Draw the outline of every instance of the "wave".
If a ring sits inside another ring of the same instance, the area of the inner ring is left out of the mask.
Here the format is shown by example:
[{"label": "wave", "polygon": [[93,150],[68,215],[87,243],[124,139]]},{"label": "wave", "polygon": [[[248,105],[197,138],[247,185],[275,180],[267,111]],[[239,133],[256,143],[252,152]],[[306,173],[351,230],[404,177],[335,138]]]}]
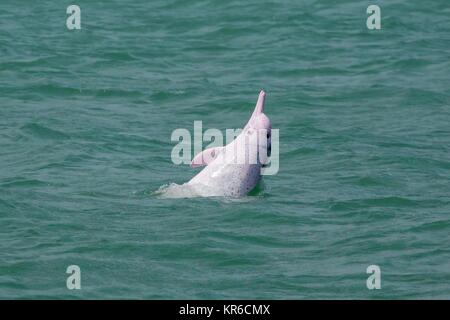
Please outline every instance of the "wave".
[{"label": "wave", "polygon": [[36,136],[40,138],[47,139],[55,139],[57,140],[68,139],[71,137],[70,136],[63,132],[55,129],[52,129],[48,127],[41,124],[35,123],[29,123],[21,127],[21,130],[33,136]]}]

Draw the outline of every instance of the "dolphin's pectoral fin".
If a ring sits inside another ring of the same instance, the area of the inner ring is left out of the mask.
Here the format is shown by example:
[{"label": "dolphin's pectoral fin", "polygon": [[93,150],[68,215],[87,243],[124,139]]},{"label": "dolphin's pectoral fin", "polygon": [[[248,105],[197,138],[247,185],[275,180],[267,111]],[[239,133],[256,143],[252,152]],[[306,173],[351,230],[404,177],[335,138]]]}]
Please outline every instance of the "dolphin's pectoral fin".
[{"label": "dolphin's pectoral fin", "polygon": [[191,162],[191,167],[195,168],[196,167],[207,165],[215,159],[219,153],[224,147],[215,147],[213,148],[209,148],[197,154]]}]

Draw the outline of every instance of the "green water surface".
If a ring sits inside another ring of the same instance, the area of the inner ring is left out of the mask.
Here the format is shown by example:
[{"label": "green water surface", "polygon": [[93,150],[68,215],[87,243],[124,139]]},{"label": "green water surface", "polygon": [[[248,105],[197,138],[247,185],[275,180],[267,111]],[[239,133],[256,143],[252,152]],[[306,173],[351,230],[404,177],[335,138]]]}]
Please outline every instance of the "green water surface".
[{"label": "green water surface", "polygon": [[[73,1],[0,1],[0,298],[56,298],[245,299],[385,299],[450,298],[450,1],[317,1],[195,0],[74,1],[81,9],[81,30],[66,29],[66,9]],[[203,128],[239,128],[247,121],[261,87],[267,91],[266,112],[280,132],[280,169],[277,175],[265,177],[258,191],[240,200],[202,198],[164,199],[154,193],[163,185],[186,182],[200,170],[171,163],[171,132],[178,128],[193,129],[193,121],[203,121]],[[371,3],[381,6],[382,30],[367,30],[367,8]],[[381,268],[381,290],[366,289],[366,268],[373,263]],[[81,290],[66,289],[66,269],[70,264],[81,267]]]}]

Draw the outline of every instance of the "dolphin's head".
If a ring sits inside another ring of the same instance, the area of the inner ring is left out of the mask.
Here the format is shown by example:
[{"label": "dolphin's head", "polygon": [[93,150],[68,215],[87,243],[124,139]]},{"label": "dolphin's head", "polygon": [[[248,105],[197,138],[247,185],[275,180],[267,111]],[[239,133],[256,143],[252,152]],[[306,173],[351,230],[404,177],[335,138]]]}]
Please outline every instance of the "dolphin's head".
[{"label": "dolphin's head", "polygon": [[265,95],[265,91],[261,90],[254,110],[250,119],[244,129],[247,135],[258,134],[258,145],[263,148],[267,148],[267,156],[270,156],[271,148],[271,122],[267,115],[264,113]]}]

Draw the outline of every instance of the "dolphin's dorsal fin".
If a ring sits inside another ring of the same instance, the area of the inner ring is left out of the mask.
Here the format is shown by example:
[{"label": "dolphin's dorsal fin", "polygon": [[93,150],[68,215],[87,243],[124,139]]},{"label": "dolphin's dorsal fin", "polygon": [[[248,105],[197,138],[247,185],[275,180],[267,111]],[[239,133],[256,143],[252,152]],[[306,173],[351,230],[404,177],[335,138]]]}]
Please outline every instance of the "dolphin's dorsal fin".
[{"label": "dolphin's dorsal fin", "polygon": [[213,161],[224,147],[222,146],[218,146],[220,147],[214,147],[206,149],[195,156],[191,162],[191,167],[193,168],[207,165]]}]

